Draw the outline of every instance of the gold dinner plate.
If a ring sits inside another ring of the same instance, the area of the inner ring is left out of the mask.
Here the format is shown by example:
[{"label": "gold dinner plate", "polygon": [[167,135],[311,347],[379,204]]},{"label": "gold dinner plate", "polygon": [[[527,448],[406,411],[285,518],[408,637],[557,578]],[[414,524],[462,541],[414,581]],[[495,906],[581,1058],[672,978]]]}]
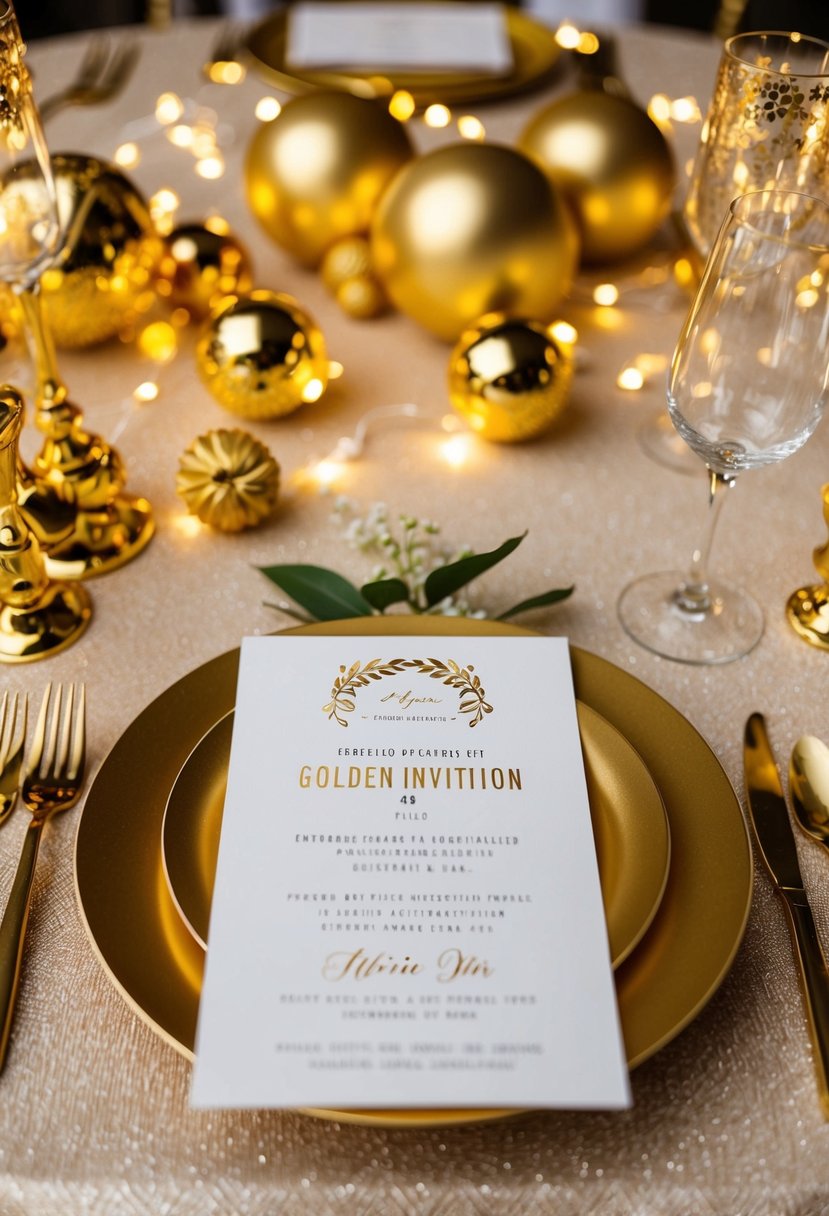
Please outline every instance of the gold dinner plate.
[{"label": "gold dinner plate", "polygon": [[[620,732],[588,706],[578,702],[577,708],[612,962],[615,968],[631,953],[651,923],[663,894],[669,870],[670,842],[667,819],[661,796],[642,760]],[[161,843],[164,869],[171,895],[184,923],[200,946],[206,946],[232,736],[233,712],[216,723],[197,744],[175,781],[164,814]]]},{"label": "gold dinner plate", "polygon": [[[726,976],[741,941],[750,908],[753,868],[748,836],[738,800],[720,764],[701,736],[676,709],[635,677],[594,654],[571,647],[576,696],[614,725],[641,756],[662,795],[670,827],[671,859],[667,885],[652,924],[637,948],[614,974],[628,1064],[634,1068],[667,1044],[701,1011]],[[76,837],[75,878],[81,912],[93,946],[110,977],[130,1005],[158,1033],[183,1054],[192,1058],[204,955],[181,921],[165,881],[160,844],[162,820],[169,792],[188,755],[213,724],[234,707],[239,650],[233,650],[204,664],[161,693],[128,727],[102,765],[87,796]],[[374,617],[304,627],[302,632],[342,636],[410,633],[426,636],[477,634],[532,636],[518,627],[446,617]],[[498,1110],[441,1110],[313,1111],[329,1118],[394,1126],[425,1126],[490,1119],[510,1112]]]},{"label": "gold dinner plate", "polygon": [[560,49],[551,30],[515,8],[507,7],[504,11],[513,60],[511,71],[497,75],[474,72],[416,72],[409,70],[395,69],[386,74],[376,69],[370,71],[293,68],[286,60],[288,10],[282,10],[268,17],[249,33],[245,44],[256,68],[274,86],[294,94],[319,89],[338,89],[366,97],[389,96],[397,90],[405,90],[412,94],[418,109],[436,101],[453,104],[489,101],[516,94],[540,85],[552,75],[560,55]]}]

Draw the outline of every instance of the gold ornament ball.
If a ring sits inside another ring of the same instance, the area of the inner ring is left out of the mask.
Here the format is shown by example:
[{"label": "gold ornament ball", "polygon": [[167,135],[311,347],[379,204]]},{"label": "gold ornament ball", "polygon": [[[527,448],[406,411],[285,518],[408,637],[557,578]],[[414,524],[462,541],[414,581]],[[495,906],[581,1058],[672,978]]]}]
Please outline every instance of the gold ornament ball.
[{"label": "gold ornament ball", "polygon": [[545,326],[537,322],[497,315],[482,318],[478,325],[464,333],[451,354],[449,366],[449,392],[452,405],[477,435],[494,442],[517,442],[534,437],[550,426],[561,413],[567,401],[573,373],[572,356],[551,337]]},{"label": "gold ornament ball", "polygon": [[354,278],[371,276],[373,269],[369,239],[364,236],[353,236],[336,241],[325,253],[320,268],[321,277],[327,288],[335,294],[342,284]]},{"label": "gold ornament ball", "polygon": [[649,241],[669,213],[676,179],[672,153],[661,131],[644,110],[630,100],[598,90],[573,93],[551,103],[533,117],[519,139],[519,146],[540,165],[571,204],[579,225],[583,260],[595,263],[616,260],[634,253]]},{"label": "gold ornament ball", "polygon": [[289,295],[258,289],[247,294],[229,298],[217,308],[205,324],[197,345],[196,360],[201,377],[219,404],[234,414],[251,419],[271,419],[287,414],[321,397],[328,384],[329,365],[324,337],[314,321]]},{"label": "gold ornament ball", "polygon": [[260,125],[251,143],[246,161],[246,188],[249,205],[267,233],[305,265],[316,266],[327,249],[340,238],[367,232],[377,201],[395,174],[414,154],[407,132],[382,104],[345,93],[319,91],[291,99],[273,121]]},{"label": "gold ornament ball", "polygon": [[372,252],[375,271],[394,305],[441,339],[455,341],[466,326],[490,310],[549,318],[569,290],[579,257],[575,226],[560,195],[537,165],[519,151],[499,145],[464,143],[448,145],[418,158],[400,171],[381,199],[372,227]]},{"label": "gold ornament ball", "polygon": [[237,429],[218,429],[197,437],[181,456],[176,481],[176,489],[190,513],[215,529],[226,532],[235,532],[255,526],[272,513],[278,501],[280,469],[267,447],[247,432]]},{"label": "gold ornament ball", "polygon": [[159,294],[164,294],[173,308],[185,308],[193,320],[203,320],[226,296],[251,290],[253,284],[250,258],[245,248],[233,234],[222,225],[213,227],[198,223],[188,223],[177,226],[164,239],[164,250],[159,267]]},{"label": "gold ornament ball", "polygon": [[374,275],[358,275],[341,283],[335,293],[336,300],[345,314],[355,319],[361,320],[370,319],[379,315],[387,309],[388,302],[382,287]]},{"label": "gold ornament ball", "polygon": [[86,347],[112,338],[133,319],[136,308],[154,299],[154,282],[162,246],[143,196],[122,172],[103,160],[84,155],[56,154],[52,158],[60,221],[66,239],[56,263],[41,275],[41,290],[47,323],[58,346],[69,348]]}]

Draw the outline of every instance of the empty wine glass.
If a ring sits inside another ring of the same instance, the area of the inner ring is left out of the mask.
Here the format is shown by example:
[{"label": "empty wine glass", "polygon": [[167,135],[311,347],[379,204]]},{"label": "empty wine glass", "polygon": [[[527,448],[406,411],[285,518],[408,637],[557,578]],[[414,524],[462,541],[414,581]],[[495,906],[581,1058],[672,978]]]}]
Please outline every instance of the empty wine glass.
[{"label": "empty wine glass", "polygon": [[706,568],[723,495],[741,472],[785,459],[803,445],[818,425],[829,391],[829,205],[814,197],[785,191],[763,191],[744,195],[732,202],[704,270],[700,286],[678,340],[669,376],[668,408],[674,427],[708,470],[710,504],[707,530],[685,576],[675,571],[646,575],[625,587],[618,604],[619,617],[628,634],[646,648],[665,657],[696,664],[725,663],[751,651],[764,630],[762,609],[748,593],[727,581],[710,579]]}]

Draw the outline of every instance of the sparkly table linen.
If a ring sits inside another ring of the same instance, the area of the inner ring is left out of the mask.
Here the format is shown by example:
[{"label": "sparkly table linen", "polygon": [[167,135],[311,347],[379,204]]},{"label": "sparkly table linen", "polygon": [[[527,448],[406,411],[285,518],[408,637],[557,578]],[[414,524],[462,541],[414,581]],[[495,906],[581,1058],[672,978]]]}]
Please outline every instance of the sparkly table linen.
[{"label": "sparkly table linen", "polygon": [[[784,917],[763,872],[758,873],[749,930],[732,971],[711,1004],[677,1039],[632,1075],[635,1108],[627,1114],[529,1114],[506,1122],[429,1130],[359,1128],[278,1112],[192,1113],[188,1107],[190,1065],[146,1027],[115,991],[86,938],[73,888],[72,849],[78,811],[52,825],[44,838],[16,1024],[0,1096],[0,1211],[3,1216],[65,1216],[69,1213],[401,1213],[716,1214],[807,1216],[829,1210],[829,1133],[819,1111],[805,1021]],[[463,467],[454,470],[440,459],[441,432],[424,422],[398,421],[371,430],[363,458],[348,466],[339,488],[364,508],[381,498],[393,511],[438,518],[446,540],[484,549],[529,528],[522,548],[483,584],[482,601],[500,607],[548,586],[576,582],[572,600],[525,623],[561,633],[637,675],[679,708],[710,742],[742,796],[740,741],[748,712],[765,711],[781,762],[800,733],[829,735],[828,658],[797,640],[782,616],[788,593],[813,579],[810,550],[825,537],[819,488],[829,477],[826,426],[795,458],[746,478],[724,514],[715,561],[749,583],[767,610],[766,636],[751,657],[720,669],[689,668],[658,660],[629,643],[615,617],[615,597],[632,575],[685,561],[705,514],[705,483],[657,467],[639,449],[636,431],[664,402],[661,376],[636,395],[616,388],[616,372],[638,352],[669,354],[684,312],[680,298],[651,291],[610,312],[570,302],[563,311],[579,328],[584,354],[566,417],[544,439],[518,447],[475,446]],[[312,561],[358,576],[369,571],[330,521],[331,499],[296,489],[267,526],[237,538],[184,527],[173,481],[179,453],[201,430],[234,425],[197,379],[190,335],[174,363],[161,371],[158,401],[131,407],[131,390],[155,371],[134,349],[117,345],[61,356],[63,372],[91,427],[117,444],[127,464],[130,490],[148,495],[157,512],[158,534],[145,554],[121,571],[92,583],[96,618],[81,642],[48,663],[1,671],[2,687],[40,690],[49,677],[88,681],[91,776],[134,716],[172,681],[251,634],[286,623],[262,603],[276,596],[254,567],[281,561]],[[256,101],[269,90],[251,73],[241,86],[206,85],[198,72],[218,27],[190,22],[165,33],[129,32],[143,43],[142,61],[123,95],[106,109],[67,111],[48,127],[51,149],[111,155],[124,139],[139,138],[143,160],[131,174],[147,195],[171,185],[181,197],[181,220],[220,210],[251,250],[258,284],[292,292],[318,319],[345,374],[320,402],[279,423],[249,426],[290,474],[332,450],[370,408],[409,401],[436,420],[446,411],[446,348],[400,315],[365,324],[345,319],[316,276],[297,267],[259,232],[244,203],[242,168]],[[633,28],[619,34],[622,67],[639,100],[661,91],[708,100],[720,49],[712,40]],[[195,176],[192,158],[152,132],[155,98],[168,88],[218,110],[228,172],[217,182]],[[83,38],[36,44],[30,55],[41,97],[70,78],[83,51]],[[512,143],[547,93],[502,104],[467,108],[483,118],[489,138]],[[819,930],[829,943],[829,861],[804,840],[801,856]],[[22,811],[0,834],[0,892],[10,888],[25,825]],[[19,379],[24,365],[12,349],[0,355],[0,376]],[[699,127],[677,129],[680,166],[693,150]],[[412,133],[421,149],[450,137],[417,124]],[[29,425],[23,451],[36,442]]]}]

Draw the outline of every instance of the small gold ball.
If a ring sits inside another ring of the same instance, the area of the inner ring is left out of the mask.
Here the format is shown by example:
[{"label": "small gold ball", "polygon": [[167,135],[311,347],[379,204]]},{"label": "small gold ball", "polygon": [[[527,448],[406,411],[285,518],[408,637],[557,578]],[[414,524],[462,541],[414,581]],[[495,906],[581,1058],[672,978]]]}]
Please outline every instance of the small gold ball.
[{"label": "small gold ball", "polygon": [[190,513],[218,531],[233,532],[256,526],[272,513],[278,501],[280,471],[278,465],[265,445],[248,433],[238,429],[218,429],[197,437],[181,455],[176,481],[176,489]]},{"label": "small gold ball", "polygon": [[379,282],[371,275],[359,275],[345,281],[338,286],[336,293],[336,301],[347,315],[356,319],[369,319],[379,315],[387,308],[387,299]]},{"label": "small gold ball", "polygon": [[196,350],[197,366],[203,380],[220,405],[238,416],[254,419],[270,419],[285,415],[321,397],[328,384],[329,365],[324,338],[314,320],[289,296],[258,288],[245,295],[230,297],[211,314],[202,331]]},{"label": "small gold ball", "polygon": [[372,271],[370,244],[365,236],[354,236],[337,241],[326,252],[320,267],[321,276],[327,288],[335,294],[340,286],[348,280],[369,275]]},{"label": "small gold ball", "polygon": [[245,248],[232,233],[218,231],[197,222],[176,226],[164,239],[164,250],[159,267],[159,294],[163,294],[173,308],[185,308],[193,320],[202,320],[228,295],[249,291],[253,284],[250,258]]},{"label": "small gold ball", "polygon": [[477,435],[494,442],[516,442],[534,437],[549,427],[561,413],[566,404],[573,373],[572,357],[567,350],[556,342],[542,324],[499,315],[483,317],[479,324],[463,334],[452,353],[449,365],[449,392],[452,405]]}]

